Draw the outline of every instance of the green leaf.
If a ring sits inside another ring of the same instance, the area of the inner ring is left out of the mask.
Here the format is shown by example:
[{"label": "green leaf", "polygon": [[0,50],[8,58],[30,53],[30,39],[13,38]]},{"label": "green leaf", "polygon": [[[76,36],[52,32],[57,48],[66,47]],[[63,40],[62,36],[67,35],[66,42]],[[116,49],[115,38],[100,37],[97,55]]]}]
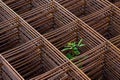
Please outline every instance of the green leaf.
[{"label": "green leaf", "polygon": [[68,43],[67,47],[74,47],[75,45],[75,44],[71,42],[72,43]]},{"label": "green leaf", "polygon": [[78,51],[74,51],[75,56],[79,55],[81,53]]},{"label": "green leaf", "polygon": [[85,44],[81,44],[77,47],[81,47],[85,46]]},{"label": "green leaf", "polygon": [[65,55],[67,56],[66,57],[69,59],[73,59],[73,56],[69,53]]},{"label": "green leaf", "polygon": [[67,47],[72,47],[73,43],[71,42],[70,41],[67,45]]},{"label": "green leaf", "polygon": [[78,41],[78,46],[81,45],[81,44],[83,40],[84,39],[80,39],[79,43]]},{"label": "green leaf", "polygon": [[64,52],[63,51],[71,50],[72,48],[70,46],[69,48],[65,48],[60,51]]},{"label": "green leaf", "polygon": [[78,49],[79,48],[75,47],[74,46],[73,51],[78,51]]},{"label": "green leaf", "polygon": [[75,47],[76,46],[76,42],[73,42],[72,46]]}]

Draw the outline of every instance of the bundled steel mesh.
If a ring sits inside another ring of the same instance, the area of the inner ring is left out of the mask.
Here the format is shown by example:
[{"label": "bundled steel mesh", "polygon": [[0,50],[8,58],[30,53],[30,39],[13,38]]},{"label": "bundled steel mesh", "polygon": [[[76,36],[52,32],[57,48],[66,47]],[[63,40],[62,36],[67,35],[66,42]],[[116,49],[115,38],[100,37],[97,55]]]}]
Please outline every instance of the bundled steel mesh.
[{"label": "bundled steel mesh", "polygon": [[[50,73],[48,72],[51,70],[58,70],[57,68],[64,64],[69,62],[72,66],[73,67],[76,69],[77,69],[76,72],[80,70],[75,67],[75,66],[70,63],[68,59],[67,59],[62,55],[61,54],[56,48],[56,51],[54,47],[54,50],[51,45],[46,41],[45,40],[44,38],[40,37],[38,38],[37,38],[26,43],[11,50],[9,50],[1,54],[5,57],[5,58],[18,72],[23,77],[27,80],[39,75],[47,74],[46,72]],[[82,78],[82,75],[84,79],[85,77],[85,80],[86,80],[90,79],[86,77],[84,73],[80,72],[78,72],[77,76]],[[71,72],[75,72],[76,71],[71,71]],[[43,80],[45,80],[44,78]]]},{"label": "bundled steel mesh", "polygon": [[[37,5],[30,7],[32,8],[26,11],[26,9],[29,9],[25,7],[28,5],[22,5],[24,6],[18,5],[17,4],[16,5],[17,1],[12,2],[14,3],[8,4],[8,6],[16,6],[19,8],[16,10],[14,10],[15,9],[11,7],[12,9],[19,14],[20,14],[20,16],[24,19],[33,27],[39,32],[42,34],[47,33],[47,32],[55,30],[55,29],[67,24],[75,20],[77,18],[75,18],[71,16],[68,16],[70,15],[66,13],[68,12],[63,11],[65,10],[60,8],[62,7],[55,7],[53,6],[58,5],[53,3],[54,2],[49,2],[46,0],[42,0],[38,1],[40,0],[36,1],[38,0],[31,2],[31,5],[35,3],[37,4]],[[23,11],[22,13],[18,13],[17,10],[19,10],[20,12]],[[26,1],[24,0],[25,2],[23,3],[27,3],[30,1]],[[25,10],[22,10],[21,7],[25,8]],[[23,2],[24,1],[20,0],[18,1],[22,1]],[[7,4],[6,0],[5,3]],[[22,3],[20,2],[18,2],[18,3]]]},{"label": "bundled steel mesh", "polygon": [[12,66],[8,63],[2,55],[0,55],[0,80],[23,80],[22,76],[20,75],[19,74]]},{"label": "bundled steel mesh", "polygon": [[[2,80],[8,80],[9,78],[12,80],[51,80],[120,80],[120,70],[119,66],[120,64],[120,49],[119,51],[120,45],[120,21],[119,19],[120,17],[119,0],[80,0],[2,0],[0,3],[0,51],[4,57],[1,56],[2,63],[7,68],[5,69],[11,68],[5,72],[1,78],[6,77]],[[70,42],[78,42],[83,38],[84,47],[79,48],[80,54],[69,60],[66,56],[69,52],[63,52],[63,55],[60,51]],[[12,74],[11,76],[10,71]]]},{"label": "bundled steel mesh", "polygon": [[[104,8],[106,7],[108,7],[99,1],[101,0],[55,0],[62,5],[67,9],[78,17],[81,18],[85,16],[89,15],[97,11],[99,11]],[[53,0],[48,0],[51,1]]]},{"label": "bundled steel mesh", "polygon": [[[91,27],[101,34],[107,39],[113,38],[114,37],[118,35],[119,35],[119,31],[118,30],[119,26],[118,22],[119,24],[119,16],[120,18],[119,13],[120,11],[116,9],[113,9],[114,7],[112,9],[111,5],[107,4],[107,6],[104,2],[106,1],[94,0],[83,0],[79,1],[77,0],[73,1],[69,0],[63,1],[65,0],[58,0],[58,2],[71,12],[76,15],[78,17]],[[81,5],[77,5],[77,3],[82,3],[80,4],[84,3],[83,6],[84,6],[83,8],[83,12],[82,13],[78,11],[82,11],[81,8],[80,10],[76,10],[80,8],[80,7],[77,7]],[[72,7],[73,5],[71,4],[75,3],[73,4],[77,6],[76,7]],[[73,10],[70,10],[69,7],[73,8]],[[116,20],[116,23],[113,21]],[[76,13],[75,13],[72,12],[77,12]],[[76,14],[77,13],[79,13],[77,14]]]},{"label": "bundled steel mesh", "polygon": [[120,8],[120,0],[106,0],[102,2],[105,3],[108,5],[112,5],[112,6]]},{"label": "bundled steel mesh", "polygon": [[[33,9],[40,5],[47,4],[48,3],[47,0],[1,0],[4,2],[12,9],[19,14],[21,14]],[[40,3],[39,4],[39,2],[40,2]]]},{"label": "bundled steel mesh", "polygon": [[42,75],[37,76],[29,80],[89,80],[89,78],[82,76],[77,75],[80,73],[73,65],[67,62],[68,63],[65,63],[53,69]]},{"label": "bundled steel mesh", "polygon": [[37,37],[38,37],[31,26],[24,22],[24,20],[23,20],[13,13],[8,9],[6,11],[6,6],[5,8],[4,4],[0,3],[1,4],[0,7],[1,7],[0,14],[4,16],[0,16],[1,20],[0,25],[0,53],[6,51],[22,44]]},{"label": "bundled steel mesh", "polygon": [[119,64],[120,60],[120,50],[115,47],[115,46],[108,42],[106,43],[104,43],[98,46],[83,54],[77,57],[76,59],[72,60],[73,63],[77,65],[77,66],[81,68],[81,70],[85,73],[93,80],[119,80],[120,78],[119,68],[120,70],[119,66],[120,62]]},{"label": "bundled steel mesh", "polygon": [[0,6],[0,22],[1,22],[5,21],[11,18],[12,16],[4,9]]}]

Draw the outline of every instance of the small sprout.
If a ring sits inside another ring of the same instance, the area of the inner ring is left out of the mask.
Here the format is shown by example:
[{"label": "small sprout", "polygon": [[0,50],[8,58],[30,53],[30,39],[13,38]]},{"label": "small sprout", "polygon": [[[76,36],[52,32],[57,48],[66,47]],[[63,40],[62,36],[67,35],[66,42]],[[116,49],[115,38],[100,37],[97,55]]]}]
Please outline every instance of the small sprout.
[{"label": "small sprout", "polygon": [[66,53],[66,57],[69,59],[73,59],[73,56],[72,55],[68,53],[67,55]]},{"label": "small sprout", "polygon": [[81,39],[78,43],[78,47],[82,47],[86,45],[84,44],[82,44],[83,39]]},{"label": "small sprout", "polygon": [[63,48],[65,49],[61,50],[62,52],[67,51],[68,51],[70,52],[66,54],[66,57],[70,59],[72,59],[76,56],[80,55],[80,53],[79,48],[85,46],[85,44],[82,44],[83,39],[81,39],[78,43],[74,42],[71,42],[67,43],[67,45]]}]

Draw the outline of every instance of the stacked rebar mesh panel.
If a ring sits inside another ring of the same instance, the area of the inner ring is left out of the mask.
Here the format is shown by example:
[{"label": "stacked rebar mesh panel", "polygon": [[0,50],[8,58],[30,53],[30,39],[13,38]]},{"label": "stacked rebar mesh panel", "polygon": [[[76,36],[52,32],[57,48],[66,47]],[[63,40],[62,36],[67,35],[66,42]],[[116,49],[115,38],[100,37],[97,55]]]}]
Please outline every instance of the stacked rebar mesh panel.
[{"label": "stacked rebar mesh panel", "polygon": [[[50,47],[53,47],[43,39],[39,38],[35,38],[37,39],[28,42],[20,46],[6,52],[2,53],[2,54],[5,58],[22,76],[23,77],[27,80],[33,78],[37,76],[42,76],[43,79],[41,79],[41,77],[37,79],[34,80],[47,80],[44,78],[46,78],[52,75],[53,74],[54,74],[53,76],[54,77],[55,77],[59,74],[56,74],[53,73],[53,70],[55,72],[59,71],[59,68],[61,71],[62,67],[64,71],[65,70],[67,69],[64,69],[65,67],[64,63],[65,64],[69,63],[70,66],[71,64],[72,72],[71,70],[71,75],[68,73],[70,77],[67,78],[73,79],[77,79],[77,80],[81,79],[85,80],[89,80],[89,78],[88,78],[77,68],[70,62],[65,58],[63,57],[65,56],[60,55],[61,53],[56,51],[54,48],[54,50]],[[66,74],[61,74],[62,75],[58,77],[58,80],[62,79],[63,76],[61,76]],[[73,76],[72,73],[75,73]],[[65,72],[66,73],[67,76],[67,72]],[[63,80],[65,80],[64,77]],[[52,73],[50,72],[52,71]]]},{"label": "stacked rebar mesh panel", "polygon": [[118,7],[120,3],[120,0],[107,0],[110,1],[112,3],[117,5]]},{"label": "stacked rebar mesh panel", "polygon": [[77,75],[80,73],[76,70],[78,69],[75,69],[73,65],[69,63],[64,63],[66,64],[63,64],[53,69],[42,75],[39,75],[29,80],[82,80],[86,78],[83,78]]},{"label": "stacked rebar mesh panel", "polygon": [[[58,50],[48,41],[41,35],[28,24],[19,16],[15,13],[7,6],[2,2],[0,2],[2,8],[7,10],[7,13],[8,11],[10,15],[15,16],[15,22],[19,23],[24,24],[23,33],[27,27],[29,33],[30,30],[32,32],[25,35],[29,36],[28,40],[26,37],[25,38],[26,41],[22,44],[13,48],[9,48],[11,49],[5,51],[2,53],[1,53],[5,58],[20,74],[25,79],[30,79],[38,75],[45,74],[46,76],[46,72],[47,72],[51,70],[55,70],[53,69],[59,67],[59,69],[60,69],[62,65],[70,63],[69,64],[70,66],[68,67],[71,67],[71,70],[68,70],[71,72],[71,76],[67,71],[66,74],[73,77],[69,78],[70,79],[77,79],[90,80],[87,76],[70,61]],[[73,76],[72,73],[75,73]],[[57,76],[57,73],[56,75],[53,76]],[[26,33],[25,31],[24,35]],[[48,77],[50,75],[49,73]],[[63,79],[64,80],[67,78]],[[22,80],[24,79],[19,79]],[[13,19],[12,21],[14,21]],[[16,80],[15,78],[14,80]],[[24,38],[23,39],[24,41]],[[62,80],[62,77],[61,78]]]},{"label": "stacked rebar mesh panel", "polygon": [[[1,0],[4,2],[12,9],[19,14],[21,14],[31,10],[35,8],[40,5],[41,6],[48,3],[47,0]],[[39,2],[40,2],[40,3],[39,4]]]},{"label": "stacked rebar mesh panel", "polygon": [[19,74],[7,61],[8,60],[4,60],[6,59],[1,55],[0,56],[0,80],[23,80],[22,76],[20,75]]},{"label": "stacked rebar mesh panel", "polygon": [[55,54],[57,52],[52,51],[49,46],[50,45],[46,44],[47,43],[42,40],[44,39],[38,38],[37,39],[30,41],[26,43],[11,50],[7,51],[1,54],[7,59],[7,60],[25,79],[29,79],[39,74],[45,73],[46,72],[58,66],[63,63],[64,63],[65,60],[60,58],[59,57],[59,56]]},{"label": "stacked rebar mesh panel", "polygon": [[[32,2],[28,4],[33,6],[31,7],[30,8],[30,9],[26,11],[26,9],[27,5],[22,5],[24,6],[18,5],[14,5],[18,2],[16,1],[17,2],[13,1],[15,2],[7,5],[9,6],[23,18],[25,20],[33,27],[39,32],[42,34],[55,30],[55,29],[67,24],[75,20],[76,18],[69,16],[64,10],[64,9],[52,7],[54,6],[54,4],[51,0],[51,2],[49,2],[46,0],[37,0],[35,1],[33,0],[33,2],[31,1]],[[12,7],[11,6],[11,5],[13,6],[20,7],[16,10]],[[21,10],[24,12],[20,13],[16,11],[19,10],[21,12]],[[27,1],[23,0],[27,3],[29,2]],[[24,9],[25,7],[25,11],[21,9],[23,9]]]},{"label": "stacked rebar mesh panel", "polygon": [[[119,8],[107,1],[99,0],[44,0],[10,0],[3,0],[8,6],[16,12],[16,13],[10,10],[11,14],[15,15],[19,14],[19,19],[15,17],[15,21],[20,22],[18,23],[22,22],[28,25],[23,19],[25,19],[30,25],[26,28],[31,28],[32,32],[36,35],[35,36],[33,40],[30,40],[23,44],[19,46],[7,51],[2,53],[2,54],[5,58],[25,79],[38,80],[73,80],[89,80],[88,76],[89,77],[94,80],[119,80],[120,78],[120,72],[119,74],[120,68],[119,69],[120,62],[119,64],[120,60],[119,40],[119,24],[120,12]],[[59,50],[62,50],[67,43],[69,42],[73,42],[73,41],[77,42],[81,39],[83,39],[83,42],[86,46],[80,49],[81,54],[77,56],[72,60],[71,61],[67,59],[64,55],[68,54],[66,52],[62,54]],[[5,10],[9,11],[8,8],[4,7]],[[1,2],[2,4],[0,5],[6,6],[5,4]],[[108,42],[109,38],[112,43]],[[43,34],[43,36],[39,34],[39,33]],[[33,28],[30,26],[32,24]],[[35,28],[36,30],[32,29]],[[48,39],[49,41],[45,40]],[[116,46],[112,45],[115,44]],[[57,47],[58,49],[54,48]],[[22,18],[20,18],[21,15]]]},{"label": "stacked rebar mesh panel", "polygon": [[[104,30],[104,27],[105,29],[107,25],[108,26],[107,30],[101,32],[101,33],[106,39],[110,39],[118,35],[119,35],[119,31],[117,33],[117,31],[119,29],[119,25],[120,24],[116,24],[118,28],[118,29],[117,28],[114,28],[115,25],[113,24],[110,24],[109,21],[112,23],[112,19],[117,19],[117,18],[119,19],[119,15],[112,16],[113,13],[110,8],[112,6],[108,5],[110,6],[107,6],[103,9],[99,10],[101,11],[96,11],[96,12],[82,18],[81,17],[82,21],[84,19],[88,20],[86,19],[90,19],[91,22],[88,22],[93,24],[91,25],[90,26],[95,29],[94,27],[98,26],[99,24],[100,26],[97,28],[101,28],[103,25],[103,29],[98,29],[97,31]],[[55,42],[56,45],[56,42],[59,42],[60,47],[62,47],[61,45],[63,41],[67,41],[65,40],[64,40],[60,42],[59,41],[66,38],[66,39],[70,39],[65,37],[72,36],[69,34],[63,38],[56,38],[62,36],[61,34],[65,35],[66,32],[69,32],[73,30],[74,31],[74,30],[76,27],[74,23],[72,23],[74,26],[70,31],[69,28],[67,26],[71,26],[71,24],[66,26],[64,26],[68,28],[65,29],[68,29],[69,30],[64,32],[65,28],[62,29],[62,28],[59,29],[55,31],[51,32],[47,34],[45,34],[45,36],[49,36],[48,34],[51,34],[50,38],[52,42],[53,41],[59,39],[59,40]],[[91,79],[107,79],[109,80],[109,78],[110,80],[109,75],[106,77],[102,77],[102,76],[106,76],[108,74],[112,74],[110,73],[103,74],[105,73],[102,74],[104,75],[100,76],[98,72],[95,76],[96,71],[94,72],[95,65],[93,68],[92,66],[93,72],[92,70],[89,74],[88,72],[88,77],[90,74]],[[77,62],[79,64],[78,67],[82,66],[81,65],[80,61],[82,61],[79,59],[83,59],[84,61],[84,57],[82,58],[78,58],[78,62]],[[117,77],[114,77],[113,78],[114,74],[111,79],[115,79],[119,79],[120,77],[119,77],[119,73],[117,73],[118,75]],[[75,30],[79,32],[83,30],[79,27],[81,29],[77,29]],[[86,31],[83,31],[83,32],[78,35],[83,35],[81,36],[86,35],[82,33]],[[118,14],[120,14],[116,12],[119,11],[120,10],[118,10],[114,12],[117,13]],[[110,26],[111,26],[110,28],[113,28],[109,30],[109,25]],[[96,66],[99,68],[97,69],[100,69],[100,67],[98,67],[100,65]],[[103,23],[101,26],[101,23],[104,22],[106,23]],[[92,57],[96,59],[98,58],[95,58],[95,54],[94,57]],[[97,22],[96,20],[95,18],[97,18]],[[85,49],[81,49],[81,51],[83,50]],[[118,61],[119,63],[119,59],[118,57]],[[88,66],[91,66],[88,64],[87,62]],[[101,4],[105,5],[104,3]],[[71,32],[71,33],[75,33],[73,32]],[[99,20],[102,20],[102,22],[101,21]],[[108,21],[105,20],[110,20]],[[72,37],[74,40],[73,36]],[[119,20],[117,21],[119,22]],[[114,24],[114,20],[113,22]],[[89,31],[88,29],[87,31]],[[49,41],[49,37],[48,38]],[[87,40],[89,40],[88,38]],[[68,42],[70,42],[69,40]],[[63,44],[65,44],[64,42]],[[118,52],[117,54],[119,54]],[[76,62],[73,62],[75,63],[76,63]],[[96,65],[96,63],[94,64]],[[100,64],[102,64],[101,62]],[[99,76],[98,78],[98,74]],[[103,14],[100,14],[101,13]],[[96,17],[93,17],[94,16]],[[95,21],[92,21],[93,20]],[[95,26],[92,26],[93,25]],[[75,37],[75,34],[74,35]],[[59,35],[61,36],[58,36]]]},{"label": "stacked rebar mesh panel", "polygon": [[0,15],[1,20],[0,25],[0,53],[13,48],[22,44],[37,37],[38,37],[34,32],[33,28],[22,19],[21,18],[17,16],[8,9],[5,5],[0,2],[0,8],[1,6],[0,11],[1,17]]},{"label": "stacked rebar mesh panel", "polygon": [[106,2],[110,1],[111,2],[110,5],[112,3],[118,7],[120,8],[120,0],[112,0],[114,1],[109,0]]},{"label": "stacked rebar mesh panel", "polygon": [[[120,19],[120,9],[108,1],[104,1],[104,2],[106,5],[110,5],[112,9],[113,13],[111,14],[113,14],[112,19],[112,23],[116,29],[119,33],[120,29],[119,31],[120,24],[118,23],[120,22],[119,17]],[[113,44],[119,48],[120,48],[119,43],[120,45],[119,41],[120,37],[120,34],[118,34],[118,35],[110,39],[110,40]],[[119,2],[117,0],[114,2]],[[118,28],[116,28],[116,27],[117,27]]]},{"label": "stacked rebar mesh panel", "polygon": [[[84,21],[86,23],[91,27],[101,34],[102,35],[107,39],[110,39],[120,34],[118,33],[120,32],[119,29],[120,25],[119,24],[120,11],[117,7],[113,6],[111,5],[113,4],[107,3],[109,1],[104,1],[96,0],[98,1],[94,0],[88,0],[85,2],[83,3],[87,3],[86,4],[84,8],[84,12],[85,10],[84,16],[80,17],[80,19]],[[69,5],[70,7],[73,3],[68,0],[68,2],[67,1],[65,3],[63,0],[64,4],[61,2],[63,1],[58,0],[59,4],[60,3],[64,6],[69,10],[69,7],[64,5],[68,5],[66,4],[69,3]],[[75,9],[73,10],[77,10],[73,12],[78,12],[80,14],[76,8],[77,7],[73,7],[71,7]],[[76,0],[76,4],[78,1]],[[72,12],[71,9],[70,11]],[[91,12],[93,13],[88,13]],[[77,16],[76,13],[75,15]],[[78,8],[80,8],[79,6]],[[82,11],[81,9],[80,11]]]},{"label": "stacked rebar mesh panel", "polygon": [[79,56],[75,59],[71,61],[74,63],[79,67],[79,66],[83,66],[81,68],[81,70],[84,72],[93,80],[118,80],[120,79],[120,75],[119,70],[120,70],[119,66],[120,62],[119,64],[120,60],[120,50],[110,43],[108,42],[103,44],[102,44],[85,53]]},{"label": "stacked rebar mesh panel", "polygon": [[118,7],[120,8],[120,0],[107,0],[112,3]]},{"label": "stacked rebar mesh panel", "polygon": [[26,27],[24,23],[19,21],[19,20],[14,19],[10,19],[5,21],[4,21],[0,23],[1,28],[0,31],[0,52],[1,52],[11,49],[24,43],[36,37],[35,36],[32,32],[33,31],[29,31],[31,30]]},{"label": "stacked rebar mesh panel", "polygon": [[[94,80],[95,79],[103,79],[107,80],[105,79],[111,80],[109,79],[113,80],[118,79],[120,78],[119,75],[119,73],[115,71],[115,73],[110,73],[113,68],[118,67],[116,63],[114,64],[112,63],[114,67],[109,69],[105,68],[105,71],[103,71],[104,69],[103,70],[104,65],[103,67],[105,61],[104,60],[104,59],[100,57],[104,55],[103,54],[107,55],[110,55],[106,53],[109,51],[109,50],[104,50],[105,49],[109,47],[106,47],[103,49],[99,51],[97,48],[98,47],[97,45],[101,46],[101,45],[107,46],[106,45],[106,43],[100,44],[102,45],[97,44],[96,44],[96,47],[94,45],[94,48],[92,47],[94,43],[94,42],[97,43],[96,41],[98,40],[99,43],[100,38],[98,39],[97,37],[95,40],[95,34],[93,38],[91,34],[90,32],[96,33],[93,31],[90,30],[92,29],[87,29],[80,20],[79,20],[75,22],[73,22],[58,29],[43,35],[45,36],[45,37],[57,47],[57,48],[61,50],[66,43],[67,45],[67,43],[72,41],[76,41],[82,38],[85,41],[82,43],[85,43],[87,48],[85,49],[84,49],[85,47],[81,49],[81,53],[83,50],[83,54],[76,57],[73,61],[73,63],[74,63],[79,67],[83,66],[81,67],[84,69],[82,69],[90,78]],[[111,53],[113,54],[112,56],[118,54],[117,59],[119,64],[119,52],[117,53],[116,52],[116,51],[120,51],[117,48],[115,52],[115,53]],[[109,39],[109,38],[108,34],[107,37],[103,36],[107,39]],[[94,54],[94,52],[90,52],[94,50],[95,47],[95,53],[97,54]],[[100,12],[105,11],[103,8],[101,11],[98,12]],[[107,12],[106,13],[106,15],[110,13],[109,11]],[[113,38],[114,36],[113,37],[110,34],[110,38]],[[89,53],[90,54],[90,58],[87,54]],[[105,16],[103,14],[102,20]],[[111,50],[115,50],[113,47],[112,49],[109,49]],[[118,32],[117,35],[114,35],[116,36],[120,34]],[[108,8],[108,11],[109,9],[109,5],[106,9]],[[86,31],[86,30],[89,32],[88,34]],[[113,46],[110,42],[109,44]],[[113,52],[115,51],[111,51],[109,52]],[[116,75],[118,74],[118,76],[114,76]],[[117,31],[118,29],[115,28]],[[101,32],[104,34],[106,33]],[[113,75],[110,77],[108,76]],[[96,13],[95,11],[94,15]],[[90,45],[90,47],[87,46]],[[98,62],[96,62],[97,59]],[[117,68],[118,70],[120,69],[118,68]],[[75,36],[78,35],[77,37]],[[82,63],[80,62],[83,61]],[[113,28],[115,27],[111,27]],[[73,33],[73,37],[72,35]],[[91,36],[92,38],[90,38]],[[92,42],[93,40],[93,44]],[[99,47],[101,48],[103,47]],[[87,50],[88,52],[86,52]],[[111,56],[109,56],[107,56],[109,57]],[[87,59],[88,57],[88,61]],[[101,14],[100,15],[101,17]],[[119,28],[119,25],[118,26]],[[79,39],[76,39],[77,38]],[[89,50],[91,51],[88,51]],[[105,52],[102,52],[103,51]],[[95,63],[94,61],[95,60]],[[109,64],[109,61],[108,62]],[[107,70],[107,73],[106,71]]]},{"label": "stacked rebar mesh panel", "polygon": [[[90,27],[85,27],[88,25],[86,25],[80,20],[75,16],[63,7],[61,5],[54,1],[48,1],[48,3],[46,2],[48,4],[43,4],[38,6],[37,8],[33,8],[33,9],[22,14],[19,15],[22,17],[29,23],[30,20],[30,24],[35,28],[39,28],[36,30],[39,31],[41,33],[51,42],[58,48],[58,47],[61,48],[68,42],[73,41],[77,41],[82,38],[86,38],[85,41],[86,44],[88,44],[87,48],[92,48],[100,44],[105,41],[105,40],[98,36],[100,35],[98,34],[93,30],[88,28]],[[52,23],[55,23],[51,25],[51,21],[47,21],[52,17],[53,19]],[[38,4],[40,4],[44,1],[39,1]],[[41,30],[42,27],[45,31]],[[90,39],[91,43],[88,42]],[[53,28],[48,28],[51,26]],[[36,25],[34,24],[38,24],[38,25]],[[32,24],[33,21],[33,26]],[[37,23],[41,23],[39,24]],[[47,28],[46,26],[47,24]],[[88,39],[87,37],[88,35]]]},{"label": "stacked rebar mesh panel", "polygon": [[[110,5],[106,5],[104,4],[99,0],[83,0],[79,1],[77,0],[73,1],[69,0],[66,0],[66,2],[64,2],[64,0],[63,1],[64,3],[62,3],[62,1],[63,0],[59,1],[59,0],[57,1],[70,11],[86,23],[91,27],[101,34],[108,39],[109,38],[110,38],[115,35],[115,34],[113,35],[112,33],[113,32],[114,33],[113,31],[111,32],[109,31],[111,31],[110,27],[112,25],[108,24],[110,23],[112,14],[111,7],[108,6]],[[71,7],[71,5],[74,3],[75,6]],[[80,5],[76,5],[77,3],[81,4],[81,8]],[[68,4],[69,2],[69,6]],[[70,7],[72,8],[69,8]]]},{"label": "stacked rebar mesh panel", "polygon": [[105,7],[108,7],[99,1],[101,0],[55,0],[62,5],[71,12],[77,16],[77,17],[82,18],[93,13],[97,11],[99,11]]}]

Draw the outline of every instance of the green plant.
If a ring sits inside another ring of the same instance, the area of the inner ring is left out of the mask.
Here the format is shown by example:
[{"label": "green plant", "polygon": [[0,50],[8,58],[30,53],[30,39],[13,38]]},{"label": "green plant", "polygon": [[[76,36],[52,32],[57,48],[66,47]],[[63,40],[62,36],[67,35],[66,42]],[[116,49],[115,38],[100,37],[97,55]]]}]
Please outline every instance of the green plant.
[{"label": "green plant", "polygon": [[66,56],[67,58],[72,59],[76,56],[78,56],[80,53],[79,48],[85,46],[85,44],[82,44],[83,39],[81,39],[78,43],[74,42],[71,42],[67,43],[67,44],[64,48],[63,50],[62,48],[62,52],[67,51],[69,52],[66,54]]}]

